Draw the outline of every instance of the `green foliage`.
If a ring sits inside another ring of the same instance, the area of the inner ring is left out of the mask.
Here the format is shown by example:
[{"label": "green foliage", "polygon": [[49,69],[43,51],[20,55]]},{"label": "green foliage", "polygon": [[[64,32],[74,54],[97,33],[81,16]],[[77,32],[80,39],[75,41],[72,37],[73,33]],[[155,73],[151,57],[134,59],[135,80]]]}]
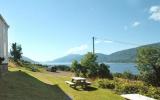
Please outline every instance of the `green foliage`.
[{"label": "green foliage", "polygon": [[104,64],[103,63],[99,65],[96,61],[97,60],[97,56],[96,55],[89,52],[90,53],[88,53],[84,56],[85,57],[81,59],[81,63],[79,64],[77,60],[76,62],[76,60],[72,62],[71,68],[73,72],[74,72],[76,76],[80,76],[92,78],[97,78],[95,77],[104,78],[112,78],[112,76],[109,70],[109,66]]},{"label": "green foliage", "polygon": [[115,78],[113,79],[115,80],[101,79],[97,80],[96,82],[98,86],[98,87],[102,88],[111,89],[115,91],[116,93],[121,94],[127,94],[136,93],[148,96],[156,99],[160,99],[160,88],[157,88],[153,86],[145,84],[144,82],[140,81],[132,81],[127,79]]},{"label": "green foliage", "polygon": [[138,80],[138,75],[135,75],[133,74],[129,71],[125,71],[122,73],[113,73],[113,76],[119,78],[127,79],[134,80]]},{"label": "green foliage", "polygon": [[97,76],[97,71],[98,63],[96,62],[97,58],[98,57],[94,54],[90,52],[88,52],[81,60],[81,65],[83,66],[84,74],[87,74],[87,77],[93,77]]},{"label": "green foliage", "polygon": [[57,71],[57,67],[51,67],[51,72],[56,72]]},{"label": "green foliage", "polygon": [[82,67],[78,62],[77,60],[74,60],[71,65],[71,72],[72,70],[75,74],[75,76],[80,76],[81,70],[82,68],[80,67]]},{"label": "green foliage", "polygon": [[160,99],[160,89],[156,88],[152,86],[149,86],[148,91],[146,95],[148,96],[152,96],[151,97],[156,99]]},{"label": "green foliage", "polygon": [[58,70],[63,71],[70,71],[71,69],[69,66],[65,65],[54,65],[56,66],[52,66],[54,67]]},{"label": "green foliage", "polygon": [[98,57],[94,54],[90,52],[89,52],[84,56],[85,57],[81,59],[81,64],[82,66],[91,67],[96,64],[97,64],[96,60],[97,58]]},{"label": "green foliage", "polygon": [[[116,91],[120,93],[130,94],[131,93],[139,93],[141,89],[142,89],[144,85],[142,82],[136,82],[132,81],[134,82],[128,81],[129,82],[125,81],[120,82],[116,83],[115,88]],[[145,89],[143,89],[143,90],[144,90]]]},{"label": "green foliage", "polygon": [[10,51],[11,57],[12,55],[15,62],[16,60],[16,62],[22,58],[22,53],[23,55],[22,50],[22,49],[21,45],[17,45],[17,43],[12,43],[12,46]]},{"label": "green foliage", "polygon": [[152,47],[145,47],[143,48],[139,48],[137,56],[137,65],[138,65],[137,67],[140,72],[140,76],[142,80],[148,83],[153,85],[160,86],[160,48]]},{"label": "green foliage", "polygon": [[1,65],[4,60],[5,60],[4,57],[0,57],[0,63]]},{"label": "green foliage", "polygon": [[104,79],[101,79],[97,80],[97,83],[98,87],[102,88],[113,89],[115,88],[115,84],[113,80]]},{"label": "green foliage", "polygon": [[30,67],[31,71],[35,72],[39,72],[39,71],[38,67],[34,66],[32,66]]},{"label": "green foliage", "polygon": [[109,66],[102,63],[102,64],[99,65],[98,70],[98,74],[99,78],[107,78],[112,79],[113,77],[111,73],[110,74]]}]

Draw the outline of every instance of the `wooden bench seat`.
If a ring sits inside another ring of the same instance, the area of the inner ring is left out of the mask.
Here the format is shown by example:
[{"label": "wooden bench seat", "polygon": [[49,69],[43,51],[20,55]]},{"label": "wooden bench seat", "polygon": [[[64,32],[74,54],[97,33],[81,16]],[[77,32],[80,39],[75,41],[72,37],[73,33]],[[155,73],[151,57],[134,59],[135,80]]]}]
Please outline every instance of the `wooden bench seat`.
[{"label": "wooden bench seat", "polygon": [[91,85],[91,82],[86,81],[86,83],[85,81],[86,85]]},{"label": "wooden bench seat", "polygon": [[74,86],[76,84],[70,81],[65,81],[65,83],[71,85],[69,86]]}]

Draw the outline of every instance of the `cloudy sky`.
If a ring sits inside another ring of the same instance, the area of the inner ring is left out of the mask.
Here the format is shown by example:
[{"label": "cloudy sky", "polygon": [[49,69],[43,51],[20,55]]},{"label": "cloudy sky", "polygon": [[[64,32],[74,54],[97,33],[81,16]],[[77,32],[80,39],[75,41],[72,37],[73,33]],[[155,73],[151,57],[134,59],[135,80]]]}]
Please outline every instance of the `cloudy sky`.
[{"label": "cloudy sky", "polygon": [[153,43],[160,42],[160,0],[0,0],[0,12],[10,26],[9,31],[9,48],[11,45],[11,43],[16,42],[22,45],[24,55],[34,60],[39,61],[45,61],[52,60],[56,58],[61,57],[68,54],[83,54],[89,51],[92,51],[92,37],[95,36],[96,38],[95,47],[97,52],[108,54],[121,50],[139,46],[141,45]]}]

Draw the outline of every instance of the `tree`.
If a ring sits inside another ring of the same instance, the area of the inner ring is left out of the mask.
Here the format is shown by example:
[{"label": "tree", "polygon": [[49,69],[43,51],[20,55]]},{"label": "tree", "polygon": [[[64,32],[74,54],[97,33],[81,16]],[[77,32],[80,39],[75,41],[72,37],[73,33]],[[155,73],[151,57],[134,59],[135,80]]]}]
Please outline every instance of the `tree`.
[{"label": "tree", "polygon": [[15,62],[16,60],[16,62],[22,58],[22,53],[23,55],[21,45],[19,45],[16,43],[12,43],[12,46],[10,51],[11,57],[12,55]]},{"label": "tree", "polygon": [[113,77],[111,73],[110,74],[109,66],[103,63],[99,65],[98,70],[98,74],[99,78],[107,78],[112,79]]},{"label": "tree", "polygon": [[87,77],[93,77],[97,76],[97,71],[98,63],[96,62],[97,58],[98,57],[94,54],[90,52],[88,52],[84,57],[83,59],[82,57],[81,64],[83,67],[84,73],[87,74]]},{"label": "tree", "polygon": [[4,58],[4,57],[0,57],[0,66],[5,59]]},{"label": "tree", "polygon": [[153,84],[151,85],[156,85],[160,86],[160,48],[154,47],[142,47],[144,48],[140,48],[138,49],[137,60],[137,65],[138,65],[137,67],[140,72],[140,75],[141,79],[148,83]]},{"label": "tree", "polygon": [[85,77],[84,69],[82,65],[81,67],[81,63],[80,65],[77,60],[75,60],[72,62],[71,69],[75,74],[75,76],[84,76]]}]

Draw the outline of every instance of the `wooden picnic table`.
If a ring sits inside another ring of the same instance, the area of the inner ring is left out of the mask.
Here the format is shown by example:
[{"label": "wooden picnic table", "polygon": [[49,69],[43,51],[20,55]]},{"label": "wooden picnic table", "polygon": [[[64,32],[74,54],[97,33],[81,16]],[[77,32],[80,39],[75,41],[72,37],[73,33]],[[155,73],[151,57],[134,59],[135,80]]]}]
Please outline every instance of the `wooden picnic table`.
[{"label": "wooden picnic table", "polygon": [[86,87],[91,84],[91,82],[87,82],[86,79],[87,78],[77,77],[70,77],[73,79],[70,81],[66,81],[67,84],[70,84],[70,86],[74,86],[76,89],[76,86],[81,86],[82,88]]},{"label": "wooden picnic table", "polygon": [[75,81],[86,81],[86,78],[78,77],[72,77],[72,80]]}]

